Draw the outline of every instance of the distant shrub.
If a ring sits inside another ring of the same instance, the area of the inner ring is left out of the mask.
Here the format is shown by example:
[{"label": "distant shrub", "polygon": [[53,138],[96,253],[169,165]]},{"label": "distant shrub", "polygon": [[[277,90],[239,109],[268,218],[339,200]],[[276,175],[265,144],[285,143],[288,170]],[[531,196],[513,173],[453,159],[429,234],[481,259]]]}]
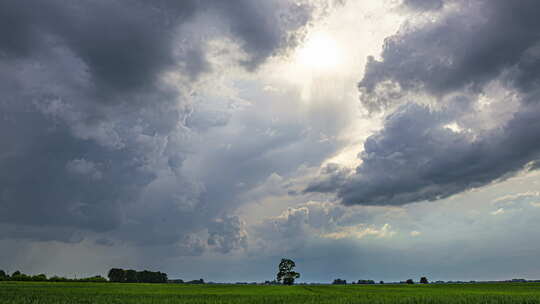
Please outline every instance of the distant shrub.
[{"label": "distant shrub", "polygon": [[346,280],[344,280],[337,278],[339,279],[335,279],[332,284],[339,285],[345,285],[347,284]]},{"label": "distant shrub", "polygon": [[138,282],[138,275],[137,271],[130,269],[125,271],[125,282],[130,283],[134,283]]},{"label": "distant shrub", "polygon": [[21,281],[26,281],[43,282],[47,281],[52,282],[107,282],[107,279],[99,275],[94,276],[85,278],[75,279],[69,279],[64,277],[54,276],[47,278],[46,274],[31,275],[27,275],[19,271],[15,271],[11,276],[7,276],[4,272],[3,276],[1,271],[0,274],[0,280]]},{"label": "distant shrub", "polygon": [[40,275],[35,275],[31,277],[31,280],[34,281],[47,281],[47,278],[45,274],[38,274]]},{"label": "distant shrub", "polygon": [[168,278],[166,273],[158,272],[154,272],[146,270],[140,271],[130,270],[126,270],[118,268],[113,268],[109,270],[108,275],[109,281],[113,282],[126,283],[134,283],[138,282],[143,283],[168,283]]},{"label": "distant shrub", "polygon": [[5,271],[1,270],[0,271],[0,281],[5,281],[9,279],[9,277],[6,273]]},{"label": "distant shrub", "polygon": [[97,276],[87,277],[89,278],[83,278],[76,281],[85,282],[91,282],[100,283],[107,282],[107,279],[99,275],[95,275]]},{"label": "distant shrub", "polygon": [[16,271],[11,275],[10,280],[13,281],[32,281],[32,277],[20,272],[21,271]]},{"label": "distant shrub", "polygon": [[54,276],[50,278],[49,277],[49,281],[54,282],[67,282],[70,280],[64,277]]},{"label": "distant shrub", "polygon": [[122,270],[124,269],[116,268],[111,268],[108,273],[108,277],[109,281],[114,282],[124,282],[126,281],[125,276],[126,278],[126,271]]}]

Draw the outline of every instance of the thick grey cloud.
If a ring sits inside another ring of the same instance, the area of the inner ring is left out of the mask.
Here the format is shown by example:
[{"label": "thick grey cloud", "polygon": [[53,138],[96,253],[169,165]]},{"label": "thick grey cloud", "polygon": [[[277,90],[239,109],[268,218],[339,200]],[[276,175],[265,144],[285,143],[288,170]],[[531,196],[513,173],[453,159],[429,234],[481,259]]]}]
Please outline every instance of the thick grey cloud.
[{"label": "thick grey cloud", "polygon": [[476,140],[471,138],[470,134],[457,132],[445,127],[450,121],[443,113],[415,104],[409,104],[399,108],[387,118],[383,130],[367,139],[364,145],[365,150],[361,154],[362,163],[353,174],[346,171],[332,172],[320,181],[309,186],[306,191],[319,192],[326,192],[338,189],[338,195],[345,204],[384,205],[399,205],[417,201],[441,199],[468,189],[485,185],[497,179],[503,179],[524,168],[529,161],[540,157],[539,137],[537,133],[528,131],[540,127],[537,119],[539,111],[538,107],[530,108],[531,112],[519,113],[503,128],[494,130]]},{"label": "thick grey cloud", "polygon": [[[397,83],[404,90],[421,89],[438,96],[469,86],[478,91],[487,82],[498,76],[503,70],[514,66],[518,68],[528,51],[538,43],[537,30],[540,26],[540,22],[533,12],[537,10],[539,4],[535,1],[512,2],[504,1],[447,1],[459,5],[456,9],[434,21],[421,23],[421,26],[405,25],[399,33],[386,39],[381,62],[370,57],[364,77],[359,84],[364,105],[374,110],[386,104],[380,104],[381,99],[371,95],[376,93],[376,87],[387,82]],[[523,64],[524,76],[516,84],[520,86],[538,77],[529,64]],[[431,1],[425,3],[436,3]]]},{"label": "thick grey cloud", "polygon": [[224,253],[228,253],[233,250],[247,247],[247,233],[245,228],[245,224],[238,216],[232,216],[214,220],[210,225],[208,229],[209,236],[208,241],[208,245],[214,246],[218,252]]},{"label": "thick grey cloud", "polygon": [[33,3],[17,1],[4,1],[1,9],[6,18],[2,18],[3,38],[0,46],[8,56],[25,57],[45,52],[53,44],[64,44],[78,56],[86,65],[94,83],[97,87],[98,101],[108,95],[121,91],[147,88],[153,85],[159,73],[164,69],[173,67],[173,28],[178,24],[184,22],[196,12],[195,1],[179,1],[174,11],[170,10],[171,3],[157,2],[152,4],[136,1],[87,1],[75,3],[67,3],[63,1],[51,1],[40,3]]},{"label": "thick grey cloud", "polygon": [[[186,119],[196,106],[189,103],[191,83],[213,68],[207,60],[207,41],[213,39],[226,39],[239,45],[246,55],[246,61],[238,62],[253,70],[271,56],[294,46],[294,35],[309,21],[310,11],[308,6],[280,0],[268,1],[263,5],[254,5],[250,2],[194,1],[85,1],[74,3],[54,1],[43,2],[1,1],[0,8],[0,135],[2,141],[0,156],[0,221],[4,226],[0,238],[22,238],[41,240],[79,241],[86,236],[97,234],[97,243],[107,245],[126,242],[159,246],[164,244],[178,247],[171,254],[200,254],[207,244],[196,233],[212,228],[212,242],[224,253],[244,242],[215,229],[215,220],[234,210],[233,199],[209,194],[213,181],[189,173],[184,162],[192,155],[196,134],[227,123],[227,115],[214,119],[215,112],[200,111],[196,122]],[[171,70],[184,78],[172,85],[162,79]]]},{"label": "thick grey cloud", "polygon": [[293,32],[289,32],[291,28],[295,29],[308,22],[310,18],[310,10],[303,4],[285,1],[271,1],[255,2],[248,0],[240,0],[233,3],[228,2],[218,1],[213,2],[219,12],[225,15],[228,20],[230,31],[242,40],[242,47],[252,56],[242,63],[250,69],[254,69],[269,56],[271,56],[275,51],[283,46],[295,46],[301,36]]},{"label": "thick grey cloud", "polygon": [[[338,197],[344,204],[385,205],[400,205],[418,201],[436,200],[506,178],[525,168],[531,169],[530,163],[540,159],[540,139],[535,131],[540,125],[540,109],[538,101],[538,50],[540,24],[532,12],[538,10],[538,1],[515,2],[501,1],[456,1],[457,8],[451,9],[434,21],[424,22],[421,26],[405,25],[401,32],[387,39],[381,61],[370,59],[364,77],[359,85],[364,105],[371,110],[394,109],[385,119],[383,129],[368,138],[364,144],[364,150],[359,156],[363,163],[354,172],[334,170],[325,174],[306,189],[307,192],[336,192]],[[505,122],[493,117],[494,127],[482,129],[474,119],[487,110],[481,99],[488,95],[489,85],[495,85],[511,91],[510,95],[497,96],[501,103],[493,102],[487,107],[514,112]],[[401,102],[402,97],[413,99],[422,94],[431,96],[438,101],[430,106],[410,102],[401,106],[391,104]],[[513,109],[511,105],[512,96],[519,100],[519,105]]]},{"label": "thick grey cloud", "polygon": [[[235,39],[238,39],[250,58],[248,66],[254,68],[279,49],[289,47],[291,42],[288,38],[309,20],[310,12],[308,6],[277,0],[255,5],[252,1],[223,2],[219,1],[161,1],[147,2],[134,0],[132,1],[86,1],[75,3],[67,3],[63,1],[49,1],[42,3],[33,3],[17,1],[4,1],[0,7],[1,31],[0,52],[5,56],[18,58],[31,56],[45,51],[53,44],[64,44],[85,62],[101,99],[111,100],[102,95],[118,91],[147,89],[153,86],[157,78],[164,70],[174,68],[182,58],[175,57],[175,43],[180,42],[185,48],[188,43],[186,58],[187,72],[194,76],[204,71],[206,67],[203,51],[195,45],[202,41],[183,41],[174,35],[177,27],[191,20],[194,16],[208,11],[217,12]],[[205,34],[204,29],[200,28],[200,35]]]},{"label": "thick grey cloud", "polygon": [[380,207],[357,207],[351,208],[335,203],[310,201],[284,210],[279,216],[266,218],[258,224],[253,226],[253,231],[249,234],[258,237],[257,249],[270,253],[279,252],[289,252],[300,249],[311,242],[326,239],[338,240],[343,239],[363,239],[391,237],[395,233],[387,221],[393,217],[392,210],[381,209]]}]

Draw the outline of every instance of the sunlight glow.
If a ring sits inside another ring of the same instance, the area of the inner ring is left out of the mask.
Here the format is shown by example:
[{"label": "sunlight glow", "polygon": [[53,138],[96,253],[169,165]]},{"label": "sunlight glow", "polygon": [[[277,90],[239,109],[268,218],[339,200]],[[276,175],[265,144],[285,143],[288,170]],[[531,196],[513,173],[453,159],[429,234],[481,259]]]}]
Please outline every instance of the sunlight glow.
[{"label": "sunlight glow", "polygon": [[298,61],[303,65],[310,68],[321,70],[329,70],[337,67],[341,62],[342,53],[336,41],[328,35],[324,33],[315,33],[309,36],[303,46],[297,52]]}]

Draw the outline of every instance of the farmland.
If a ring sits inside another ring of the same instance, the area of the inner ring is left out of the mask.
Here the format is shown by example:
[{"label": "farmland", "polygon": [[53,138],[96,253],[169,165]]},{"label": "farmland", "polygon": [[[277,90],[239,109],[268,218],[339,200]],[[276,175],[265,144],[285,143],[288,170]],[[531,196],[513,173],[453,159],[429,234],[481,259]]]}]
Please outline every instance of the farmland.
[{"label": "farmland", "polygon": [[47,304],[94,303],[98,304],[143,303],[159,304],[164,303],[268,303],[398,303],[457,303],[461,304],[474,303],[540,303],[540,283],[453,284],[405,285],[305,285],[283,286],[239,285],[218,285],[156,284],[86,283],[21,282],[0,282],[0,304]]}]

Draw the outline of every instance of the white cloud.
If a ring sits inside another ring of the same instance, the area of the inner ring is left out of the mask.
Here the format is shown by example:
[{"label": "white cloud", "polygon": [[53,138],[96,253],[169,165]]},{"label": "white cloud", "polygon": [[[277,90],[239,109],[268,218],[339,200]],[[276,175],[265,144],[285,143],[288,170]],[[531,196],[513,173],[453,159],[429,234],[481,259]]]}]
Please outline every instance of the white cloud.
[{"label": "white cloud", "polygon": [[361,239],[365,237],[371,236],[379,238],[383,238],[392,237],[396,233],[389,224],[384,224],[381,228],[371,227],[364,227],[366,226],[361,224],[356,226],[342,227],[338,228],[337,231],[320,235],[322,238],[339,239],[350,238],[354,238]]},{"label": "white cloud", "polygon": [[491,215],[500,215],[505,213],[505,209],[503,208],[498,208],[498,209],[492,212],[491,211]]},{"label": "white cloud", "polygon": [[530,205],[534,207],[540,208],[540,202],[531,202]]},{"label": "white cloud", "polygon": [[410,232],[410,235],[414,237],[418,236],[422,233],[419,231],[414,230]]},{"label": "white cloud", "polygon": [[540,192],[536,191],[529,191],[525,192],[517,193],[505,195],[497,198],[492,201],[493,204],[504,203],[510,203],[515,201],[518,200],[526,199],[538,197],[540,196]]}]

